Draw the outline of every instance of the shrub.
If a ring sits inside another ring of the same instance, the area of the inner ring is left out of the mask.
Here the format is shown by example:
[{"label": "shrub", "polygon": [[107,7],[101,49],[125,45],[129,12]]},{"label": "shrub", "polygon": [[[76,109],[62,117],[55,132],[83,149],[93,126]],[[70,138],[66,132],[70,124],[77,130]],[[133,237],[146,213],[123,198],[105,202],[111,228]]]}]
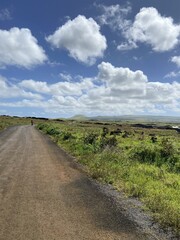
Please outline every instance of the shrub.
[{"label": "shrub", "polygon": [[46,130],[47,134],[52,135],[57,135],[61,132],[60,131],[52,127],[50,127]]},{"label": "shrub", "polygon": [[141,145],[136,148],[132,149],[131,156],[131,158],[140,162],[143,163],[155,164],[156,166],[160,167],[164,165],[170,171],[179,172],[180,170],[180,158],[178,153],[173,144],[166,139],[163,139],[160,145],[155,146],[153,145],[144,145],[146,144]]},{"label": "shrub", "polygon": [[47,125],[48,124],[41,123],[37,125],[37,127],[39,130],[43,130]]},{"label": "shrub", "polygon": [[140,146],[135,149],[132,150],[132,158],[139,161],[139,162],[144,163],[151,163],[151,164],[156,162],[160,157],[160,155],[158,149],[155,147],[143,145],[144,146]]},{"label": "shrub", "polygon": [[109,129],[105,127],[103,127],[102,137],[104,137],[109,133]]},{"label": "shrub", "polygon": [[117,145],[117,140],[115,136],[107,138],[106,137],[102,137],[100,140],[100,147],[101,149],[105,149],[106,147],[110,147],[110,148],[118,146]]},{"label": "shrub", "polygon": [[65,141],[73,138],[73,135],[69,132],[63,132],[62,135],[62,139],[65,140]]},{"label": "shrub", "polygon": [[98,134],[90,133],[86,135],[83,139],[84,144],[91,144],[91,145],[95,143],[97,139],[98,136],[96,135]]},{"label": "shrub", "polygon": [[173,156],[175,152],[175,149],[172,143],[168,141],[170,140],[163,138],[161,144],[161,151],[160,149],[161,156],[163,159],[167,159]]}]

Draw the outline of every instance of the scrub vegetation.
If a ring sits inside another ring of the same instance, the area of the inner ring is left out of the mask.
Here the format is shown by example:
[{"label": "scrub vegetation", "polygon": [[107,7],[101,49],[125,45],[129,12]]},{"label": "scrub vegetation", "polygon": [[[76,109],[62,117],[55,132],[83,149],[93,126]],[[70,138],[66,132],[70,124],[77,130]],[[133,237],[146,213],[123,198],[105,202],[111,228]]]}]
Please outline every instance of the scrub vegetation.
[{"label": "scrub vegetation", "polygon": [[174,130],[154,129],[144,129],[127,124],[91,122],[70,121],[55,122],[53,123],[42,123],[37,125],[38,129],[51,136],[54,141],[74,156],[80,163],[85,165],[88,172],[92,177],[105,183],[112,184],[118,190],[125,192],[128,196],[137,197],[143,202],[145,207],[153,216],[157,220],[165,227],[172,227],[179,235],[180,225],[179,217],[180,215],[180,196],[179,192],[180,188],[180,134]]},{"label": "scrub vegetation", "polygon": [[27,117],[20,117],[14,116],[12,117],[7,115],[3,115],[1,116],[0,117],[0,131],[6,129],[7,127],[21,125],[29,125],[31,124],[31,120],[33,120],[33,122],[37,124],[38,123],[43,122],[41,121],[45,121],[48,119],[44,119],[44,120],[39,118]]},{"label": "scrub vegetation", "polygon": [[7,127],[15,125],[21,125],[26,124],[30,121],[28,119],[24,118],[15,117],[5,116],[0,116],[0,131],[7,128]]}]

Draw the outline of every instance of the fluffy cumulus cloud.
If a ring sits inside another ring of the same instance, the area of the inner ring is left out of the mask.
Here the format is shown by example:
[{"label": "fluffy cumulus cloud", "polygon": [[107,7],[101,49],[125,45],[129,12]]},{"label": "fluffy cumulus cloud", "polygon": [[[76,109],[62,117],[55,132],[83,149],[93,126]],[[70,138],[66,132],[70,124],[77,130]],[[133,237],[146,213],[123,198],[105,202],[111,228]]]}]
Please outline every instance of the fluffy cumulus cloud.
[{"label": "fluffy cumulus cloud", "polygon": [[133,71],[128,68],[116,67],[109,63],[103,63],[98,66],[99,72],[97,79],[104,83],[100,87],[92,89],[87,93],[89,94],[81,96],[81,101],[85,104],[92,109],[95,104],[97,110],[102,114],[102,112],[113,115],[122,114],[142,113],[146,112],[153,113],[164,113],[169,110],[175,109],[175,105],[176,107],[179,103],[180,95],[180,84],[176,82],[171,83],[152,82],[148,81],[147,77],[141,70]]},{"label": "fluffy cumulus cloud", "polygon": [[37,65],[42,64],[46,59],[47,61],[47,57],[43,48],[39,46],[36,38],[32,35],[30,30],[26,28],[24,28],[20,29],[15,27],[8,30],[10,31],[4,30],[0,30],[0,67],[4,67],[8,65],[14,65],[19,67],[30,68]]},{"label": "fluffy cumulus cloud", "polygon": [[80,81],[76,82],[71,82],[67,81],[59,82],[53,84],[49,84],[46,82],[30,80],[25,80],[21,81],[18,85],[22,88],[27,90],[30,91],[36,92],[40,94],[46,94],[52,96],[80,96],[85,92],[94,87],[94,85],[91,79],[85,78]]},{"label": "fluffy cumulus cloud", "polygon": [[145,7],[140,10],[140,11],[135,17],[134,21],[129,28],[122,32],[124,36],[127,40],[127,42],[120,44],[118,47],[119,50],[127,50],[129,45],[129,49],[132,49],[134,44],[134,47],[137,47],[137,43],[144,43],[150,45],[154,51],[158,52],[162,52],[171,50],[176,47],[179,41],[180,31],[180,25],[175,24],[172,18],[170,17],[165,17],[163,16],[158,12],[156,8],[151,7],[145,8]]},{"label": "fluffy cumulus cloud", "polygon": [[146,93],[145,100],[155,104],[172,104],[174,100],[180,98],[180,96],[178,96],[179,92],[179,88],[180,84],[176,83],[178,82],[173,82],[172,84],[168,83],[156,82],[148,82],[147,87],[147,91]]},{"label": "fluffy cumulus cloud", "polygon": [[136,71],[134,72],[129,69],[130,68],[114,67],[112,64],[103,62],[98,66],[99,72],[98,78],[103,81],[106,82],[106,86],[110,88],[110,94],[120,97],[127,97],[128,94],[130,98],[131,97],[140,96],[145,94],[145,88],[147,80],[147,78],[143,73],[142,71]]},{"label": "fluffy cumulus cloud", "polygon": [[69,20],[62,26],[51,35],[46,38],[46,39],[53,47],[58,48],[62,48],[66,49],[69,53],[70,56],[79,61],[90,65],[94,64],[96,60],[96,58],[101,57],[103,57],[103,54],[106,48],[107,48],[106,39],[100,32],[100,26],[91,18],[88,19],[84,16],[79,15],[75,19],[71,20]]},{"label": "fluffy cumulus cloud", "polygon": [[165,113],[172,111],[176,112],[180,111],[180,83],[176,82],[171,83],[155,82],[151,82],[143,72],[139,70],[133,71],[128,68],[113,66],[111,63],[103,62],[98,65],[98,74],[92,78],[75,77],[71,76],[71,80],[63,78],[65,80],[51,84],[44,81],[36,81],[31,79],[21,81],[15,84],[2,77],[0,79],[1,88],[0,89],[0,106],[4,107],[35,108],[41,109],[46,113],[66,116],[81,113],[89,115],[115,115],[124,114]]},{"label": "fluffy cumulus cloud", "polygon": [[29,91],[25,91],[25,90],[20,88],[16,85],[9,82],[8,81],[7,79],[1,76],[0,77],[0,99],[5,99],[20,98],[37,99],[42,99],[42,96],[36,93],[33,93]]}]

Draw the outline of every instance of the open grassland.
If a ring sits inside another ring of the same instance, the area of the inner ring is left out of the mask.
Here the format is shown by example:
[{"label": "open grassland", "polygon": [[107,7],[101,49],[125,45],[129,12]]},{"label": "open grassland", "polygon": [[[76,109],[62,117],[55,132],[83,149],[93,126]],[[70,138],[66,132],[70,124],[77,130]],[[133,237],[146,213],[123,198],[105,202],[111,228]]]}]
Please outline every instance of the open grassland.
[{"label": "open grassland", "polygon": [[[29,125],[31,124],[31,120],[33,120],[34,124],[37,124],[44,121],[42,119],[25,117],[19,117],[13,116],[15,117],[7,116],[0,116],[0,131],[7,128],[8,127],[18,125]],[[48,119],[44,119],[45,122]]]},{"label": "open grassland", "polygon": [[166,227],[172,227],[179,235],[180,227],[180,175],[180,134],[174,130],[150,129],[144,129],[125,124],[115,124],[71,121],[61,121],[63,122],[42,123],[37,126],[38,129],[51,136],[53,140],[67,151],[77,158],[79,162],[85,165],[87,170],[92,177],[106,183],[111,184],[118,190],[124,191],[129,196],[137,197],[143,202],[146,209],[152,213],[153,217]]},{"label": "open grassland", "polygon": [[14,117],[6,116],[0,116],[0,131],[10,126],[16,125],[20,125],[29,124],[30,122],[30,120],[25,118]]}]

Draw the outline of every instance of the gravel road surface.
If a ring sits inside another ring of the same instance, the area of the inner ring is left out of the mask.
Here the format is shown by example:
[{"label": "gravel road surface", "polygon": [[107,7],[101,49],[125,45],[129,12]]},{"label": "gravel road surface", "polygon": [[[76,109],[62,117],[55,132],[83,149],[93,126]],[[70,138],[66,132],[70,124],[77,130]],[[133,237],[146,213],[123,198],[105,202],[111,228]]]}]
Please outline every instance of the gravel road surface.
[{"label": "gravel road surface", "polygon": [[141,240],[152,239],[142,233],[133,222],[123,215],[123,212],[115,206],[110,198],[98,190],[97,186],[79,169],[70,157],[62,150],[55,145],[50,139],[39,132],[32,126],[20,126],[16,127],[12,127],[0,133],[0,240],[87,240]]}]

